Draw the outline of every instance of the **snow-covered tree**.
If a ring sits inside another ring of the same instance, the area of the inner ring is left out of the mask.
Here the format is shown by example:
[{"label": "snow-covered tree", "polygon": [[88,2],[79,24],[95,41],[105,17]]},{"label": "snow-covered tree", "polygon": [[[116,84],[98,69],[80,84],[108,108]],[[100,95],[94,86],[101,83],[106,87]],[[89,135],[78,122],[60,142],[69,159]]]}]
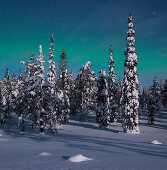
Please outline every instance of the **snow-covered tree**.
[{"label": "snow-covered tree", "polygon": [[54,46],[55,46],[53,42],[54,41],[53,36],[51,33],[50,38],[50,46],[49,51],[50,49],[49,56],[49,71],[47,74],[48,78],[43,85],[44,99],[44,108],[46,112],[47,110],[47,121],[49,124],[49,129],[54,133],[58,132],[57,131],[58,122],[59,124],[60,122],[60,115],[59,110],[60,112],[60,106],[58,100],[58,96],[56,90],[56,68],[54,60],[53,62],[54,57],[54,53],[53,55],[54,50]]},{"label": "snow-covered tree", "polygon": [[17,103],[18,97],[17,99],[19,92],[18,81],[16,76],[17,75],[13,74],[11,82],[11,88],[10,101],[10,105],[11,111],[15,111],[14,112],[16,111]]},{"label": "snow-covered tree", "polygon": [[46,62],[42,59],[44,58],[42,50],[42,45],[40,45],[39,48],[39,52],[40,54],[38,58],[37,59],[38,63],[39,61],[39,65],[38,68],[39,66],[39,71],[38,75],[42,77],[43,79],[44,77],[44,73],[45,71],[44,66],[44,62]]},{"label": "snow-covered tree", "polygon": [[149,115],[148,116],[148,123],[150,124],[154,124],[154,120],[155,114],[158,108],[159,92],[159,88],[157,78],[155,77],[153,81],[153,85],[149,87],[151,88],[148,89],[147,100],[147,107]]},{"label": "snow-covered tree", "polygon": [[57,84],[57,91],[60,91],[58,92],[63,94],[58,96],[60,96],[61,105],[62,119],[62,120],[67,121],[69,120],[70,116],[70,98],[69,100],[70,91],[69,78],[68,74],[66,58],[67,58],[64,50],[63,49],[60,56],[59,71],[59,76]]},{"label": "snow-covered tree", "polygon": [[39,114],[40,109],[41,111],[41,102],[40,98],[41,94],[41,85],[42,79],[40,69],[41,68],[37,63],[36,58],[35,60],[34,55],[31,55],[28,62],[20,62],[26,67],[25,74],[26,72],[26,77],[24,81],[24,97],[23,102],[24,108],[23,113],[25,117],[29,118],[32,122],[32,129],[36,123],[37,125]]},{"label": "snow-covered tree", "polygon": [[162,107],[161,98],[161,89],[157,79],[157,77],[155,77],[153,81],[153,85],[149,88],[150,95],[151,95],[154,101],[155,105],[155,111],[161,111]]},{"label": "snow-covered tree", "polygon": [[23,75],[21,69],[20,72],[17,82],[17,86],[19,93],[17,95],[17,99],[16,104],[17,102],[16,106],[15,111],[16,109],[16,113],[19,117],[21,114],[27,113],[26,110],[27,107],[24,106],[27,106],[25,94],[24,84],[25,82],[25,77]]},{"label": "snow-covered tree", "polygon": [[51,33],[50,38],[50,42],[51,40],[49,51],[50,49],[49,56],[49,72],[47,74],[49,83],[53,86],[52,92],[54,93],[54,90],[56,82],[55,79],[56,81],[56,68],[54,60],[53,62],[54,56],[53,52],[54,50],[54,46],[56,45],[53,44],[54,38],[53,40],[53,36]]},{"label": "snow-covered tree", "polygon": [[[64,50],[65,49],[62,49],[60,57],[59,66],[59,76],[58,80],[57,85],[60,90],[64,90],[65,82],[63,81],[67,81],[68,78],[67,77],[69,76],[67,75],[65,75],[65,71],[67,68],[67,60],[66,62],[67,58],[66,54]],[[64,76],[68,76],[66,77]]]},{"label": "snow-covered tree", "polygon": [[164,84],[163,87],[162,92],[162,96],[163,106],[166,107],[167,105],[167,79],[166,79]]},{"label": "snow-covered tree", "polygon": [[7,117],[8,115],[9,117],[10,111],[10,99],[11,95],[10,97],[11,91],[11,83],[9,73],[9,71],[7,67],[3,80],[2,81],[2,86],[1,90],[2,96],[2,103],[3,109]]},{"label": "snow-covered tree", "polygon": [[108,90],[107,79],[105,70],[101,69],[100,71],[99,69],[99,73],[100,73],[97,85],[98,86],[97,99],[97,108],[96,117],[96,121],[99,125],[99,127],[104,127],[102,126],[107,127],[109,124],[110,119],[109,110],[109,99]]},{"label": "snow-covered tree", "polygon": [[[44,107],[44,96],[43,85],[44,85],[46,80],[44,76],[45,69],[44,68],[44,63],[45,61],[43,60],[44,58],[42,50],[42,45],[40,45],[39,48],[39,58],[38,56],[37,60],[39,64],[38,67],[39,71],[37,76],[38,76],[39,83],[37,89],[36,89],[38,97],[39,95],[40,97],[39,110],[40,116],[39,116],[41,121],[43,120],[44,122],[45,118],[45,112],[46,114]],[[45,123],[43,125],[39,124],[41,125],[39,126],[44,126]]]},{"label": "snow-covered tree", "polygon": [[147,104],[148,114],[149,112],[148,119],[148,123],[150,124],[154,124],[154,120],[155,108],[155,101],[152,95],[150,94]]},{"label": "snow-covered tree", "polygon": [[109,110],[110,118],[110,122],[117,122],[118,118],[118,89],[117,85],[115,81],[116,81],[116,77],[114,69],[114,61],[112,55],[113,53],[112,46],[110,46],[110,50],[109,51],[110,55],[109,60],[108,74],[108,78],[109,92]]},{"label": "snow-covered tree", "polygon": [[134,36],[135,32],[133,28],[132,18],[131,14],[128,18],[128,24],[127,39],[126,37],[127,42],[125,50],[125,54],[124,71],[124,99],[123,97],[124,103],[124,109],[123,128],[124,132],[139,132],[138,111],[139,107],[138,90],[138,80],[137,69],[136,67],[138,63],[137,60],[137,56],[135,50],[135,44],[134,46],[135,40]]},{"label": "snow-covered tree", "polygon": [[96,84],[97,79],[94,72],[91,69],[91,63],[89,60],[80,70],[79,74],[76,79],[75,81],[76,87],[77,98],[76,99],[77,104],[80,106],[81,116],[80,120],[83,121],[85,121],[87,116],[88,115],[90,111],[95,111],[96,109],[96,100],[97,82]]},{"label": "snow-covered tree", "polygon": [[21,61],[21,64],[24,64],[22,65],[27,67],[26,68],[24,72],[25,72],[26,76],[27,77],[31,77],[37,75],[39,71],[39,68],[36,61],[34,57],[34,54],[31,54],[30,58],[29,56],[29,61],[27,62]]}]

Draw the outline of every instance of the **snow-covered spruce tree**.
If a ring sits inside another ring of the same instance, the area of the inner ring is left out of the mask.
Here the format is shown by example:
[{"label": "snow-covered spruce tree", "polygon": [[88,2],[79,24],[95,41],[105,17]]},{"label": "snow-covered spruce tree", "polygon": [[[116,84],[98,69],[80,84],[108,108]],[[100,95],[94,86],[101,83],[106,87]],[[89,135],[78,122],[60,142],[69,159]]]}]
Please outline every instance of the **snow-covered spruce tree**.
[{"label": "snow-covered spruce tree", "polygon": [[107,79],[105,70],[101,69],[100,71],[99,69],[99,75],[100,73],[97,85],[98,86],[97,99],[97,106],[96,117],[96,121],[99,125],[99,127],[104,127],[102,126],[107,127],[109,124],[110,119],[109,110],[109,99],[108,90]]},{"label": "snow-covered spruce tree", "polygon": [[49,72],[47,74],[49,83],[53,86],[52,91],[53,94],[55,91],[56,77],[56,69],[55,62],[53,60],[54,56],[53,52],[54,50],[54,46],[56,45],[53,44],[54,38],[53,40],[53,36],[51,33],[50,38],[50,42],[51,40],[50,45],[49,51],[50,49],[49,56],[49,62],[48,60],[49,64]]},{"label": "snow-covered spruce tree", "polygon": [[155,101],[153,96],[150,92],[149,98],[147,102],[147,107],[149,115],[148,116],[148,123],[150,124],[154,124],[154,120],[155,108]]},{"label": "snow-covered spruce tree", "polygon": [[166,78],[164,85],[163,84],[162,94],[162,98],[163,106],[166,107],[167,107],[167,80]]},{"label": "snow-covered spruce tree", "polygon": [[[47,74],[48,78],[46,84],[48,84],[49,85],[45,85],[45,91],[44,89],[45,97],[48,97],[44,99],[45,103],[45,107],[48,109],[44,109],[48,112],[47,120],[49,124],[49,129],[54,133],[58,132],[57,131],[57,126],[60,120],[59,117],[59,112],[58,112],[60,107],[58,106],[59,102],[57,102],[56,86],[56,68],[54,60],[53,62],[54,56],[54,52],[53,54],[54,48],[54,41],[52,33],[50,36],[50,46],[49,51],[50,49],[49,56],[49,72]],[[45,95],[48,94],[48,96]]]},{"label": "snow-covered spruce tree", "polygon": [[5,116],[6,116],[8,117],[10,113],[10,101],[11,87],[11,83],[9,73],[9,71],[7,67],[3,80],[2,81],[2,90],[1,88],[2,96],[2,104],[3,110],[5,114]]},{"label": "snow-covered spruce tree", "polygon": [[40,45],[39,48],[39,55],[37,59],[38,63],[39,63],[38,67],[39,71],[37,75],[40,82],[39,81],[39,85],[37,91],[37,95],[40,96],[40,104],[39,109],[40,115],[39,117],[43,120],[44,120],[44,116],[45,118],[44,113],[45,113],[44,108],[44,99],[43,84],[44,86],[46,79],[45,81],[44,73],[45,71],[44,66],[44,62],[46,62],[42,59],[44,58],[42,50],[42,45]]},{"label": "snow-covered spruce tree", "polygon": [[63,49],[60,56],[59,71],[59,77],[57,83],[57,91],[60,91],[58,92],[63,94],[58,96],[61,98],[59,98],[61,102],[61,110],[62,120],[66,122],[67,121],[69,121],[70,115],[70,103],[69,96],[70,92],[69,79],[67,67],[67,63],[66,58],[67,58],[64,50]]},{"label": "snow-covered spruce tree", "polygon": [[94,72],[91,69],[91,63],[89,60],[80,70],[79,74],[75,80],[77,97],[76,101],[79,106],[80,106],[79,111],[80,109],[81,115],[80,120],[82,121],[86,121],[86,118],[90,111],[95,111],[96,109],[96,101],[97,83],[97,79]]},{"label": "snow-covered spruce tree", "polygon": [[29,56],[29,61],[27,62],[21,61],[20,63],[24,65],[22,66],[26,66],[26,69],[24,71],[26,75],[26,77],[31,77],[37,75],[39,71],[38,70],[39,68],[36,61],[34,57],[34,54],[31,54],[30,58]]},{"label": "snow-covered spruce tree", "polygon": [[110,122],[117,122],[118,118],[118,89],[117,85],[115,81],[116,81],[116,77],[114,69],[114,61],[112,55],[113,53],[112,46],[110,46],[109,53],[110,53],[108,70],[108,78],[109,94],[109,108]]},{"label": "snow-covered spruce tree", "polygon": [[11,82],[11,88],[10,101],[10,105],[11,111],[16,112],[17,110],[16,111],[17,106],[17,102],[18,98],[17,98],[19,93],[18,82],[16,75],[13,73],[12,79]]},{"label": "snow-covered spruce tree", "polygon": [[155,105],[155,110],[156,112],[160,112],[162,108],[161,97],[161,90],[156,76],[153,81],[153,85],[149,88],[150,93],[154,101]]},{"label": "snow-covered spruce tree", "polygon": [[134,36],[135,32],[133,29],[132,17],[131,14],[128,18],[128,26],[129,28],[127,32],[127,39],[126,37],[127,42],[125,50],[125,54],[124,71],[124,99],[123,97],[124,103],[124,111],[123,124],[123,128],[124,132],[130,132],[134,133],[139,132],[138,119],[138,111],[139,107],[138,94],[138,80],[137,69],[136,67],[138,63],[137,60],[137,56],[135,51],[135,47],[134,42],[135,44],[135,40]]},{"label": "snow-covered spruce tree", "polygon": [[26,110],[27,106],[25,94],[26,94],[24,87],[25,83],[25,77],[23,75],[21,69],[20,72],[17,83],[17,87],[19,92],[17,95],[16,108],[15,108],[17,116],[19,117],[21,114],[27,113]]},{"label": "snow-covered spruce tree", "polygon": [[39,65],[38,68],[39,66],[39,71],[38,76],[39,74],[40,78],[41,76],[44,81],[44,71],[45,73],[44,66],[44,62],[46,62],[42,59],[44,58],[42,50],[42,45],[40,45],[39,48],[39,53],[40,53],[38,58],[37,59],[38,63],[39,61]]},{"label": "snow-covered spruce tree", "polygon": [[29,57],[29,61],[27,63],[22,61],[21,63],[26,66],[26,71],[25,69],[26,77],[24,83],[24,100],[23,105],[24,103],[24,109],[22,114],[24,114],[24,118],[25,117],[29,118],[32,122],[32,128],[37,124],[38,120],[38,115],[40,107],[40,100],[39,89],[41,81],[41,77],[39,75],[38,77],[39,71],[39,66],[37,63],[36,59],[35,59],[33,54]]}]

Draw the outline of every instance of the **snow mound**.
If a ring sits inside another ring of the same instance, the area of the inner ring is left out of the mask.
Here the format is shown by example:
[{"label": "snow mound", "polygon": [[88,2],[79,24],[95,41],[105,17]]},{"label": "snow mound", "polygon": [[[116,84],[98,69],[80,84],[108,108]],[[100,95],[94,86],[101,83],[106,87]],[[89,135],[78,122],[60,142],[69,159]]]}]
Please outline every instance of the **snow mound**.
[{"label": "snow mound", "polygon": [[92,160],[94,159],[88,158],[80,154],[78,154],[78,155],[70,157],[69,160],[69,161],[74,162],[80,162]]},{"label": "snow mound", "polygon": [[154,140],[150,143],[155,144],[163,144],[157,140]]},{"label": "snow mound", "polygon": [[53,154],[46,152],[42,152],[44,153],[40,153],[39,156],[49,156]]}]

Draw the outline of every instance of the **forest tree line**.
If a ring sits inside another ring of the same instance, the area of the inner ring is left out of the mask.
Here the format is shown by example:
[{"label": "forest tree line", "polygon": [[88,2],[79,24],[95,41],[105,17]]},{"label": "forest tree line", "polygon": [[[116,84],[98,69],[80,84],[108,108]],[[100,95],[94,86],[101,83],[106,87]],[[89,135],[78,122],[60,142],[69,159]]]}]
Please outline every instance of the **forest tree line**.
[{"label": "forest tree line", "polygon": [[148,118],[148,123],[154,123],[154,114],[160,111],[167,106],[167,79],[163,85],[162,82],[158,82],[156,77],[153,81],[153,85],[147,88],[143,88],[141,84],[139,85],[136,67],[138,63],[134,45],[135,41],[134,36],[135,32],[133,28],[132,17],[131,14],[128,19],[128,28],[126,40],[124,70],[124,77],[119,79],[118,83],[116,83],[116,75],[114,69],[113,50],[111,45],[109,49],[108,75],[104,69],[99,70],[99,77],[96,77],[95,73],[91,68],[91,62],[89,61],[81,67],[77,76],[73,79],[73,72],[68,70],[67,55],[63,49],[60,55],[60,59],[58,69],[58,75],[56,72],[56,68],[54,60],[54,42],[53,35],[50,35],[49,61],[49,68],[45,77],[44,58],[41,44],[39,47],[39,55],[36,59],[32,53],[27,62],[21,61],[25,68],[25,70],[20,71],[20,73],[17,77],[14,73],[11,79],[7,68],[4,76],[0,82],[0,107],[1,121],[6,120],[14,115],[31,121],[32,127],[39,125],[40,128],[45,129],[46,125],[48,129],[55,133],[59,124],[70,121],[70,117],[75,114],[80,115],[80,121],[85,121],[90,114],[96,115],[96,121],[99,127],[106,127],[111,123],[121,121],[124,132],[140,132],[138,119],[142,109],[146,109],[149,113]]}]

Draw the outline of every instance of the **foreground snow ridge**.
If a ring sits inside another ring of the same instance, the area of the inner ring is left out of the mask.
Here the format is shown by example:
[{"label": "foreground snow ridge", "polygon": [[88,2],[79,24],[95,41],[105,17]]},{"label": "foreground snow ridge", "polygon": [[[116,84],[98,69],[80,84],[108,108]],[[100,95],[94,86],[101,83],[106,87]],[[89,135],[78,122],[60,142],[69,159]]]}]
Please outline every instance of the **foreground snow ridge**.
[{"label": "foreground snow ridge", "polygon": [[69,160],[69,161],[74,162],[80,162],[92,160],[94,159],[88,158],[80,154],[78,154],[78,155],[70,157]]},{"label": "foreground snow ridge", "polygon": [[158,145],[161,144],[163,144],[157,140],[154,140],[150,143]]},{"label": "foreground snow ridge", "polygon": [[40,153],[39,156],[49,156],[53,154],[46,152],[42,152],[44,153]]}]

